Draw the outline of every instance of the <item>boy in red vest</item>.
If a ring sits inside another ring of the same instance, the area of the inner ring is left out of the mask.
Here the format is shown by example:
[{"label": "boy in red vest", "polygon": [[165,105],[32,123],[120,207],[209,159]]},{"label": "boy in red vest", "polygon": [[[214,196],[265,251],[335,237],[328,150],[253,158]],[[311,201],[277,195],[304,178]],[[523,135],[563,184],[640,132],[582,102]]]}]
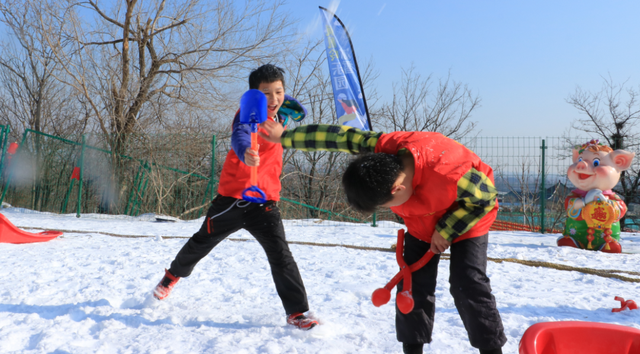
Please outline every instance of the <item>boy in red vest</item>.
[{"label": "boy in red vest", "polygon": [[[415,264],[427,251],[432,250],[436,254],[424,267],[412,273],[414,309],[405,315],[396,308],[396,328],[398,341],[402,342],[404,354],[422,353],[424,343],[431,343],[434,322],[437,269],[440,253],[451,247],[450,270],[450,291],[468,334],[471,345],[479,349],[481,354],[500,354],[507,340],[486,273],[488,232],[497,214],[498,207],[492,169],[470,150],[457,142],[438,133],[428,132],[395,132],[387,134],[361,131],[352,127],[336,125],[306,125],[285,132],[274,124],[267,123],[261,136],[274,143],[280,142],[283,147],[309,151],[317,150],[340,151],[361,155],[349,164],[343,176],[342,181],[349,205],[362,212],[371,213],[378,207],[390,207],[393,212],[402,217],[409,232],[405,234],[404,257],[407,264]],[[398,286],[398,291],[402,291],[402,281]]]},{"label": "boy in red vest", "polygon": [[[227,155],[220,178],[218,193],[207,213],[205,220],[199,231],[193,235],[177,254],[163,278],[154,290],[154,296],[160,300],[166,298],[180,278],[189,276],[198,262],[203,258],[219,243],[231,234],[241,229],[249,230],[266,252],[275,286],[287,314],[287,323],[302,329],[310,329],[317,325],[317,321],[304,315],[309,309],[306,292],[299,270],[286,241],[284,229],[279,209],[276,203],[280,198],[279,194],[281,189],[280,178],[283,162],[283,149],[281,145],[258,139],[259,151],[251,150],[250,125],[240,123],[238,110],[233,121],[232,148]],[[285,93],[284,70],[271,64],[266,64],[251,72],[249,79],[250,89],[258,89],[266,95],[268,103],[267,109],[268,117],[267,121],[279,125],[284,129],[290,118],[299,122],[307,112],[300,103]],[[250,184],[251,166],[258,166],[258,186],[266,195],[267,202],[260,204],[247,202],[242,199],[242,193]]]}]

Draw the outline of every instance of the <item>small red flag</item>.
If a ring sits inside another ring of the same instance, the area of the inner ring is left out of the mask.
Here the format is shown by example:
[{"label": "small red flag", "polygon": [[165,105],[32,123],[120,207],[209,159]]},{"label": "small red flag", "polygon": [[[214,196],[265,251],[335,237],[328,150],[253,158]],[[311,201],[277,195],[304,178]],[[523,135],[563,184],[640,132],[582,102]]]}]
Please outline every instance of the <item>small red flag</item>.
[{"label": "small red flag", "polygon": [[9,145],[7,152],[7,154],[11,155],[15,154],[19,145],[17,142],[14,142]]},{"label": "small red flag", "polygon": [[74,169],[72,173],[71,179],[74,179],[79,180],[80,176],[80,171],[79,167],[74,167]]}]

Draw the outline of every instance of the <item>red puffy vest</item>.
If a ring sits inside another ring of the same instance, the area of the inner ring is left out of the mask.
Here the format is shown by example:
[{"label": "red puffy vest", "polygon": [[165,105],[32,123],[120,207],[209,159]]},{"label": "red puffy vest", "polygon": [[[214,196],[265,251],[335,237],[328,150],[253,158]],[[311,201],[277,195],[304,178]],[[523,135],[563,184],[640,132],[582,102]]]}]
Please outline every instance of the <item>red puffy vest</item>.
[{"label": "red puffy vest", "polygon": [[[282,169],[283,161],[282,157],[283,153],[283,149],[281,144],[275,144],[258,137],[260,164],[258,167],[258,186],[266,195],[266,200],[279,201],[281,187],[280,176]],[[250,186],[250,174],[251,168],[239,160],[234,150],[231,148],[227,155],[221,174],[219,183],[218,194],[239,199],[242,199],[242,192]]]},{"label": "red puffy vest", "polygon": [[[412,154],[415,162],[415,171],[412,183],[413,195],[408,201],[399,206],[390,208],[393,212],[403,218],[410,234],[417,238],[430,243],[437,221],[449,210],[457,209],[457,183],[472,167],[484,174],[494,183],[493,169],[483,162],[475,153],[456,141],[446,137],[439,133],[427,132],[394,132],[381,135],[374,151],[391,154],[396,154],[403,148]],[[496,201],[496,206],[467,232],[453,241],[457,242],[468,238],[481,236],[488,233],[490,227],[497,216],[498,206]]]}]

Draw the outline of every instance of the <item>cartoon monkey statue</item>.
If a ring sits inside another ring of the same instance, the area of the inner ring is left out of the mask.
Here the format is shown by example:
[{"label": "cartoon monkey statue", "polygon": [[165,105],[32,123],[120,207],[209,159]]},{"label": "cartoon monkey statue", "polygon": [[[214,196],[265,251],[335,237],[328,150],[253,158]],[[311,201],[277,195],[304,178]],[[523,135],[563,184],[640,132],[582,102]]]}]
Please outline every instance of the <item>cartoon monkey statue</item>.
[{"label": "cartoon monkey statue", "polygon": [[635,154],[624,150],[614,150],[610,147],[602,144],[597,140],[592,140],[587,143],[573,149],[573,164],[569,167],[567,172],[569,180],[577,187],[565,200],[565,207],[568,216],[563,234],[557,241],[558,246],[567,246],[613,253],[621,253],[620,236],[620,219],[627,211],[626,203],[612,190],[619,180],[622,171],[627,170],[630,166]]}]

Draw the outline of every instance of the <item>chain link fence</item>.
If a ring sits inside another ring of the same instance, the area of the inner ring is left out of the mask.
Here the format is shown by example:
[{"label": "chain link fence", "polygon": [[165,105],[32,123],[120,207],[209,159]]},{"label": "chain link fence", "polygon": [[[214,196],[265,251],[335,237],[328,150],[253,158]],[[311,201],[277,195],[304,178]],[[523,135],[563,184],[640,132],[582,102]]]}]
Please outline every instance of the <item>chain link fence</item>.
[{"label": "chain link fence", "polygon": [[[215,162],[215,139],[195,136],[157,137],[155,142],[135,137],[129,139],[128,150],[133,153],[129,155],[114,154],[105,148],[107,143],[94,136],[81,137],[77,140],[66,139],[26,129],[14,154],[6,153],[2,169],[2,201],[12,205],[40,211],[60,213],[74,212],[79,216],[83,213],[101,213],[135,215],[152,212],[159,214],[180,216],[187,219],[199,217],[205,204],[212,198],[214,192],[211,167]],[[195,160],[190,158],[190,152],[174,148],[163,149],[163,145],[181,144],[188,138],[192,146],[201,146],[202,151],[192,156],[204,156]]]},{"label": "chain link fence", "polygon": [[[70,137],[63,138],[26,129],[19,144],[7,142],[9,127],[0,126],[2,201],[14,206],[55,213],[101,213],[135,215],[151,213],[189,219],[201,218],[217,190],[217,181],[229,146],[228,141],[217,141],[215,136],[186,135],[129,136],[125,155],[111,153],[105,140],[98,136]],[[565,220],[564,200],[573,188],[565,173],[571,162],[571,142],[559,137],[472,137],[460,141],[493,167],[500,205],[496,229],[559,232],[563,227]],[[343,223],[368,223],[375,226],[382,221],[403,222],[389,210],[366,216],[349,209],[341,189],[341,175],[351,156],[341,153],[285,151],[280,208],[284,219],[296,220],[307,225],[316,225],[329,220],[334,226]],[[629,211],[626,221],[626,228],[639,230],[640,210],[636,201],[627,201]],[[636,157],[632,171],[637,174],[640,164]]]}]

